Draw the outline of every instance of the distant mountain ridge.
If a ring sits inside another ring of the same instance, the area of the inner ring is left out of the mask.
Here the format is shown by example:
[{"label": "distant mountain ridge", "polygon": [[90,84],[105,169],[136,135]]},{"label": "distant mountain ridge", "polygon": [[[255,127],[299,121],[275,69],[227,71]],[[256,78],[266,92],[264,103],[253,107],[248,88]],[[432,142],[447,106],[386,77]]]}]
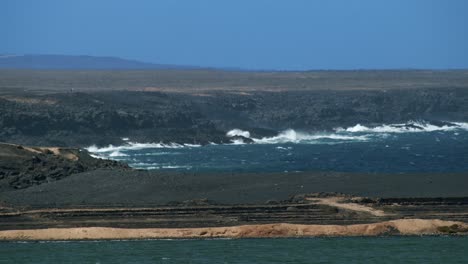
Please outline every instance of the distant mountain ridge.
[{"label": "distant mountain ridge", "polygon": [[201,67],[180,65],[160,64],[156,64],[125,59],[114,57],[88,56],[84,55],[77,56],[73,55],[13,55],[5,54],[0,56],[0,69],[120,69],[124,70],[139,69],[195,69]]}]

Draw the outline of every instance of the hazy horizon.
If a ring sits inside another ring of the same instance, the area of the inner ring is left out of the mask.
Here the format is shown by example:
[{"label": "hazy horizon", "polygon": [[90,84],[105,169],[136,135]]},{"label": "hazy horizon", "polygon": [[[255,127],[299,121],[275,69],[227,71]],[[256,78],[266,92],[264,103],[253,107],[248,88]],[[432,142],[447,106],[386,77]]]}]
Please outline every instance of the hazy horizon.
[{"label": "hazy horizon", "polygon": [[[338,69],[331,68],[291,69],[278,69],[256,68],[247,68],[224,66],[217,67],[194,65],[170,64],[172,63],[162,64],[156,62],[152,62],[132,59],[116,56],[97,56],[82,54],[10,54],[0,53],[0,59],[25,56],[50,57],[54,56],[61,57],[70,57],[70,59],[82,57],[88,57],[98,60],[104,59],[116,60],[115,64],[118,67],[90,67],[84,66],[64,68],[56,67],[38,66],[36,61],[34,66],[26,67],[6,67],[0,63],[0,69],[16,69],[49,70],[58,70],[62,69],[67,70],[71,70],[75,69],[80,70],[103,70],[107,69],[110,70],[114,69],[123,70],[127,69],[130,70],[158,70],[162,69],[185,70],[216,70],[264,72],[296,72],[319,71],[427,71],[464,71],[468,70],[468,66],[463,68],[360,68]],[[123,65],[130,63],[140,64],[143,65],[138,68],[129,68],[118,66],[120,59]],[[152,65],[157,67],[149,67]]]}]

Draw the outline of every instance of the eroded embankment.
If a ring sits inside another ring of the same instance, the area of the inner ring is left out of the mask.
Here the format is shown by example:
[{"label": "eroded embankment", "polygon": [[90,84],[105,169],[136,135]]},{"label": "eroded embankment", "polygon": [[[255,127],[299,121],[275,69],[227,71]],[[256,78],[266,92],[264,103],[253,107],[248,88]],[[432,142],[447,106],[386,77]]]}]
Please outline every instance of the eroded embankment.
[{"label": "eroded embankment", "polygon": [[280,223],[281,224],[248,225],[229,227],[199,228],[149,228],[139,229],[117,228],[94,227],[78,228],[59,228],[24,230],[14,230],[0,231],[0,240],[74,240],[129,239],[191,238],[268,238],[291,237],[337,236],[369,236],[392,235],[434,235],[452,233],[467,234],[468,230],[468,225],[464,223],[451,221],[420,219],[400,219],[396,220],[369,224],[345,225],[304,225]]}]

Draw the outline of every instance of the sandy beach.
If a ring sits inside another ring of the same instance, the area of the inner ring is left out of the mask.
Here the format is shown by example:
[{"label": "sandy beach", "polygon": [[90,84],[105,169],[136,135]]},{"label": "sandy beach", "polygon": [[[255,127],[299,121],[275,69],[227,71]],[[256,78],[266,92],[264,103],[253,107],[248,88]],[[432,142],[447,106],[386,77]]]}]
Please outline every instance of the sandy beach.
[{"label": "sandy beach", "polygon": [[448,230],[453,230],[453,232],[468,232],[468,225],[461,222],[422,219],[402,219],[398,220],[369,224],[347,225],[303,225],[282,223],[278,224],[254,225],[248,225],[229,227],[199,228],[145,228],[141,229],[131,228],[112,228],[98,227],[76,228],[58,228],[23,230],[10,230],[0,231],[0,240],[95,240],[118,239],[152,239],[175,238],[181,239],[186,238],[268,238],[291,237],[339,236],[370,236],[393,235],[434,235],[447,234]]}]

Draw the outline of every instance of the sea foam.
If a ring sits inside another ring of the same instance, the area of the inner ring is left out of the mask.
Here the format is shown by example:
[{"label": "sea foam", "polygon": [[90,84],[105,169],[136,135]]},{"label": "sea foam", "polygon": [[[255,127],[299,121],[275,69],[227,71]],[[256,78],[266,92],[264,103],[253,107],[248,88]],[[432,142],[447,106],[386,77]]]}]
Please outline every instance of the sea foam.
[{"label": "sea foam", "polygon": [[[277,135],[272,137],[255,138],[251,136],[250,132],[236,128],[227,132],[226,136],[231,137],[240,136],[251,139],[255,144],[273,144],[292,143],[315,144],[330,144],[344,142],[363,141],[367,141],[373,138],[378,138],[388,136],[388,134],[397,133],[409,133],[424,132],[445,131],[468,130],[468,123],[458,122],[444,122],[443,125],[437,125],[425,122],[411,122],[396,124],[387,124],[371,127],[358,124],[354,126],[346,128],[338,128],[334,129],[334,132],[320,132],[312,133],[300,132],[293,129],[288,129],[281,132]],[[244,144],[244,141],[240,139],[233,139],[232,143],[237,145],[240,144]]]},{"label": "sea foam", "polygon": [[108,157],[124,157],[128,156],[128,154],[122,153],[119,151],[114,151],[108,155],[110,156]]},{"label": "sea foam", "polygon": [[298,132],[292,129],[288,129],[280,133],[276,136],[272,137],[266,137],[259,139],[254,138],[252,139],[255,143],[262,144],[270,144],[293,143],[301,143],[314,142],[320,140],[330,140],[335,141],[333,140],[344,141],[365,141],[369,139],[365,135],[355,136],[341,135],[332,133],[330,134],[322,133],[312,134],[308,133]]},{"label": "sea foam", "polygon": [[249,131],[245,131],[240,129],[233,129],[229,131],[228,131],[226,135],[226,136],[230,137],[241,136],[246,138],[250,138],[250,133]]},{"label": "sea foam", "polygon": [[118,153],[122,154],[121,151],[136,150],[149,149],[153,148],[174,149],[199,147],[202,145],[190,144],[185,144],[171,143],[167,144],[161,143],[143,143],[129,142],[120,146],[108,145],[110,146],[100,148],[94,145],[86,148],[85,149],[92,153]]},{"label": "sea foam", "polygon": [[[311,133],[299,132],[292,129],[288,129],[281,132],[278,135],[271,137],[256,138],[250,137],[250,132],[238,129],[234,129],[228,132],[227,132],[226,136],[231,137],[238,136],[242,135],[243,137],[251,139],[253,143],[260,144],[271,144],[294,143],[318,143],[318,141],[322,141],[326,140],[331,141],[365,141],[369,139],[366,135],[344,135],[336,133]],[[231,142],[236,145],[244,144],[244,140],[235,138]]]},{"label": "sea foam", "polygon": [[[290,143],[313,144],[333,144],[351,142],[363,142],[399,133],[416,133],[442,131],[453,131],[468,130],[468,123],[462,122],[445,122],[440,125],[433,124],[426,122],[415,122],[411,121],[406,123],[392,124],[385,124],[377,126],[366,126],[359,124],[345,128],[337,128],[330,132],[318,132],[310,133],[288,129],[281,132],[275,136],[258,138],[252,137],[249,131],[236,128],[227,132],[225,136],[233,138],[230,144],[237,145],[247,144],[244,139],[235,137],[243,137],[248,139],[255,144],[279,144]],[[110,145],[106,147],[99,148],[94,145],[86,148],[89,152],[93,153],[95,157],[106,158],[124,157],[128,155],[125,151],[149,149],[155,148],[158,149],[175,149],[200,147],[202,145],[170,143],[169,144],[159,143],[145,143],[127,142],[123,145],[119,146]],[[213,143],[209,145],[217,145]],[[157,155],[152,153],[150,155]]]},{"label": "sea foam", "polygon": [[409,123],[391,124],[386,124],[378,126],[372,127],[364,126],[360,124],[351,127],[345,128],[338,128],[334,130],[337,132],[362,133],[405,133],[424,132],[445,131],[464,130],[468,130],[468,123],[457,122],[449,123],[448,122],[443,125],[439,126],[430,123],[422,122],[407,122]]}]

